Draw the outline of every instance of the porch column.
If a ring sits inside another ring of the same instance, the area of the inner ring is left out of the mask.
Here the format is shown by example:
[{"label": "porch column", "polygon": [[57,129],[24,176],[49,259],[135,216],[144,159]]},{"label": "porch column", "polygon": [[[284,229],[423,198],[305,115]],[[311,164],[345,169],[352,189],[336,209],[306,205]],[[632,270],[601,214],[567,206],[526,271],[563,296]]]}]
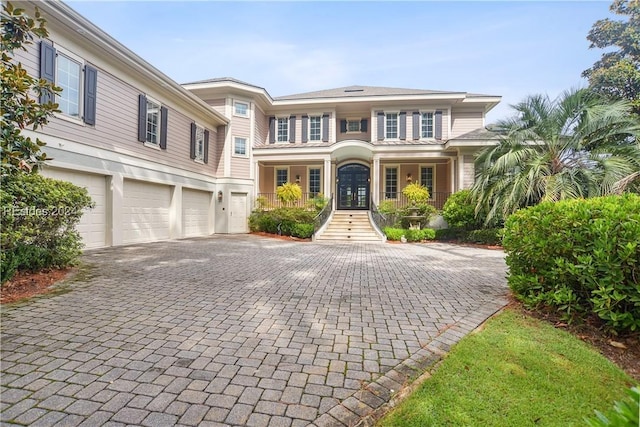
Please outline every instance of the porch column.
[{"label": "porch column", "polygon": [[324,180],[323,189],[325,197],[331,197],[333,190],[331,180],[331,175],[332,171],[331,164],[331,158],[324,158],[323,177]]},{"label": "porch column", "polygon": [[254,160],[253,163],[253,167],[254,189],[254,199],[258,197],[258,195],[260,192],[260,168],[259,161]]},{"label": "porch column", "polygon": [[455,172],[456,168],[456,160],[452,158],[449,159],[450,173],[450,192],[455,194],[456,190],[456,176]]},{"label": "porch column", "polygon": [[380,160],[378,156],[374,156],[373,161],[373,170],[371,178],[372,187],[373,195],[373,200],[376,205],[379,205],[380,185]]},{"label": "porch column", "polygon": [[461,154],[459,154],[457,159],[458,179],[458,183],[457,190],[459,190],[463,189],[464,181],[464,156]]}]

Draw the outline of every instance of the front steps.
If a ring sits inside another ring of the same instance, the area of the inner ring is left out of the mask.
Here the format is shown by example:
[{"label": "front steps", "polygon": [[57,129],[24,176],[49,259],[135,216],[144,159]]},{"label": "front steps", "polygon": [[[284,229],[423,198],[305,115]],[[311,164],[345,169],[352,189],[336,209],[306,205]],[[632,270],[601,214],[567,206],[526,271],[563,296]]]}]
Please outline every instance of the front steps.
[{"label": "front steps", "polygon": [[369,219],[368,211],[335,211],[331,221],[321,234],[316,235],[315,240],[318,241],[362,241],[381,242],[382,238],[374,229]]}]

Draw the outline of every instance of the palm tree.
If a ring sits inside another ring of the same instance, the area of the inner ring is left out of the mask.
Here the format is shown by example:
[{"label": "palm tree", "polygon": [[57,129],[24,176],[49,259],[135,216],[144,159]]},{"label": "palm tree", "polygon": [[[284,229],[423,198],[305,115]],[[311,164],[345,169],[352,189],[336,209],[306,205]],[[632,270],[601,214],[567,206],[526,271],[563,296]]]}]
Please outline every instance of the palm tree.
[{"label": "palm tree", "polygon": [[625,101],[608,101],[587,89],[566,91],[553,102],[548,96],[535,95],[512,107],[518,112],[515,117],[500,122],[495,126],[501,137],[499,145],[488,147],[480,152],[475,162],[476,178],[472,193],[478,202],[476,210],[488,212],[487,223],[496,218],[504,217],[518,209],[548,200],[555,201],[562,199],[588,197],[619,193],[627,190],[637,183],[640,171],[640,125],[631,113],[631,106]]}]

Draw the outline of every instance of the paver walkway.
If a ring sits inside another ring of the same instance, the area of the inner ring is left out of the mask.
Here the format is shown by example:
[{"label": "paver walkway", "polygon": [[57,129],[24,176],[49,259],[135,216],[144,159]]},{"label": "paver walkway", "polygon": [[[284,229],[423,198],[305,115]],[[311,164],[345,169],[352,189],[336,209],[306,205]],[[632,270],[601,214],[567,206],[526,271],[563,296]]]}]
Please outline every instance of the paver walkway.
[{"label": "paver walkway", "polygon": [[440,244],[345,244],[297,243],[243,235],[165,242],[92,251],[84,256],[90,266],[64,287],[66,292],[2,307],[1,386],[0,405],[2,424],[86,426],[109,425],[168,426],[172,425],[323,426],[354,425],[384,403],[421,369],[433,363],[458,340],[506,303],[505,265],[502,252]]}]

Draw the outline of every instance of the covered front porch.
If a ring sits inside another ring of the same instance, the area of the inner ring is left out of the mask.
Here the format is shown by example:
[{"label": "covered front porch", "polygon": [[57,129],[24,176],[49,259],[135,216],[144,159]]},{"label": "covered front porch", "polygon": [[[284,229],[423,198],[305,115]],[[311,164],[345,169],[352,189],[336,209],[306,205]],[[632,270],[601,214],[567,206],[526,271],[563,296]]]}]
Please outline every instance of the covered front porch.
[{"label": "covered front porch", "polygon": [[267,153],[255,153],[254,157],[256,198],[268,208],[281,206],[276,191],[277,187],[287,182],[300,184],[303,193],[302,198],[293,205],[301,207],[308,206],[317,196],[332,200],[334,210],[368,210],[384,201],[400,208],[408,203],[401,191],[409,184],[417,182],[429,189],[430,197],[429,203],[437,209],[441,209],[449,196],[470,181],[465,174],[471,172],[468,165],[472,157],[444,151],[441,146],[379,147],[364,141],[343,141],[330,147],[324,147],[324,151],[299,149],[263,150]]}]

